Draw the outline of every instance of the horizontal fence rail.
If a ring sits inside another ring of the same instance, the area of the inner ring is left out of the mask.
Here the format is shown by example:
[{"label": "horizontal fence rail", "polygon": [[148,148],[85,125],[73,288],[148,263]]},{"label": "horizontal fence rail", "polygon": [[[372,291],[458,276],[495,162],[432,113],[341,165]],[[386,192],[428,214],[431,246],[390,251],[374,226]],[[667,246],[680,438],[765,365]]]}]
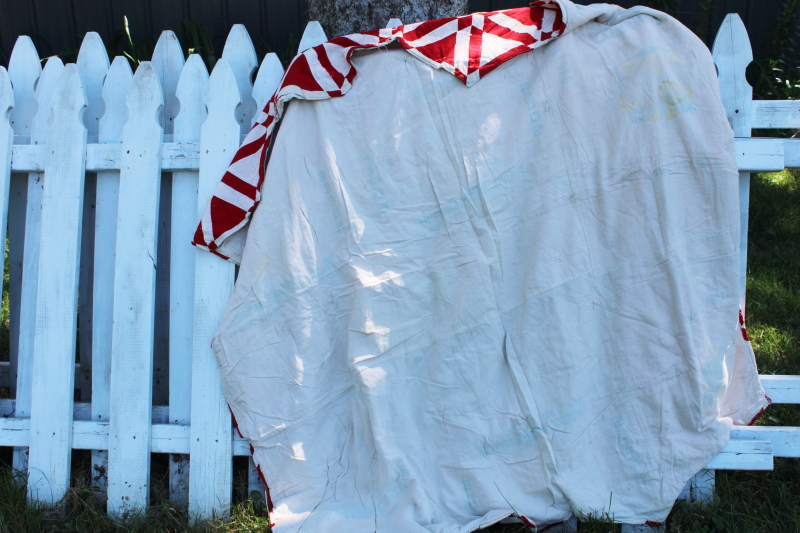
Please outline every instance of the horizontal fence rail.
[{"label": "horizontal fence rail", "polygon": [[[225,515],[231,503],[232,456],[250,456],[249,444],[232,431],[231,420],[222,392],[217,364],[209,344],[233,288],[234,266],[188,244],[197,220],[242,139],[279,84],[284,71],[276,54],[268,54],[259,65],[250,37],[240,24],[231,29],[222,56],[210,74],[197,54],[185,59],[174,33],[163,32],[151,59],[132,71],[126,58],[109,60],[99,35],[87,33],[74,66],[51,57],[43,66],[30,38],[19,37],[7,71],[0,66],[0,107],[9,121],[0,120],[0,236],[8,235],[9,264],[10,362],[0,362],[0,387],[7,389],[12,399],[0,399],[0,446],[14,447],[14,467],[27,474],[30,498],[52,502],[61,498],[69,486],[71,449],[91,450],[92,481],[114,515],[148,506],[150,453],[170,454],[170,499],[188,507],[194,520]],[[744,72],[752,57],[748,36],[738,16],[728,14],[717,36],[712,54],[719,70],[722,99],[735,133],[741,204],[743,265],[745,258],[750,173],[800,167],[800,139],[751,139],[752,128],[800,128],[800,104],[792,101],[754,101]],[[800,457],[800,427],[735,427],[728,445],[687,485],[683,497],[703,501],[713,488],[713,469],[772,470],[774,457]],[[760,376],[772,402],[800,404],[800,376]],[[318,23],[308,24],[300,45],[300,51],[327,40]],[[264,491],[251,460],[248,483],[250,491]]]}]

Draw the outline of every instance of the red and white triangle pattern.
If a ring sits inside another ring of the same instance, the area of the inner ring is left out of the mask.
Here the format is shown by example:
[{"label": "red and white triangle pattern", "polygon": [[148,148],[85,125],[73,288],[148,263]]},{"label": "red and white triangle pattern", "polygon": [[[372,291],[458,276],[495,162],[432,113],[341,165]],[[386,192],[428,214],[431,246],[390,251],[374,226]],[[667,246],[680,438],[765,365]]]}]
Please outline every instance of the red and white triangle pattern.
[{"label": "red and white triangle pattern", "polygon": [[435,68],[444,69],[459,78],[469,87],[505,61],[536,48],[563,34],[566,27],[558,4],[547,1],[533,2],[530,7],[474,14],[461,17],[439,19],[339,37],[304,51],[296,57],[289,66],[278,89],[258,118],[221,180],[195,232],[193,244],[228,259],[216,249],[229,236],[244,226],[260,200],[260,191],[264,178],[267,151],[275,125],[280,120],[286,103],[292,99],[317,100],[343,96],[350,88],[357,73],[350,59],[354,50],[376,48],[397,41],[411,54]]}]

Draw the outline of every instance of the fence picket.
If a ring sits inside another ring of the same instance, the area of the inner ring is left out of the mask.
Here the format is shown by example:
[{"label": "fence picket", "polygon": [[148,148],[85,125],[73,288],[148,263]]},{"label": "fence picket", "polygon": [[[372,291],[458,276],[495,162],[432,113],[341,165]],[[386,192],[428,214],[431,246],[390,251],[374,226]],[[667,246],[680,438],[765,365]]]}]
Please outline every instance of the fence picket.
[{"label": "fence picket", "polygon": [[[31,122],[38,109],[34,94],[34,87],[42,71],[37,52],[31,39],[26,36],[19,36],[15,44],[9,62],[8,76],[12,85],[14,105],[10,112],[9,122],[13,130],[14,144],[29,144]],[[16,395],[20,394],[18,380],[21,362],[24,372],[26,361],[19,360],[19,332],[22,326],[19,322],[19,317],[12,317],[11,321],[16,327],[10,329],[10,334],[13,338],[10,344],[17,349],[10,350],[9,379],[14,384],[12,394]],[[14,469],[23,472],[27,471],[27,448],[16,448],[13,453],[12,465]],[[9,287],[9,296],[19,297],[21,303],[21,278],[10,274],[19,274],[10,270]],[[20,255],[24,255],[23,246],[11,245],[9,262],[21,261]],[[12,221],[12,233],[16,235],[25,229],[14,226],[23,221]],[[20,308],[16,301],[10,301],[10,308]],[[30,390],[22,390],[23,396],[30,397]],[[17,208],[11,208],[12,212],[16,212]]]},{"label": "fence picket", "polygon": [[[256,105],[256,111],[251,122],[251,128],[259,118],[270,99],[278,88],[284,73],[283,67],[276,53],[268,53],[264,58],[259,68],[253,87],[252,95]],[[263,507],[266,503],[266,489],[259,475],[251,455],[248,459],[248,496],[255,492],[261,495],[261,499],[257,503]]]},{"label": "fence picket", "polygon": [[9,60],[8,74],[14,89],[14,106],[10,115],[10,123],[16,137],[14,144],[29,144],[31,121],[37,112],[38,106],[34,96],[35,85],[42,71],[38,53],[30,37],[26,36],[18,37]]},{"label": "fence picket", "polygon": [[184,64],[184,56],[179,42],[174,32],[167,30],[161,33],[153,52],[151,63],[153,69],[158,77],[164,96],[164,104],[159,113],[159,122],[163,129],[165,135],[173,135],[174,121],[180,110],[180,103],[176,95],[176,89]]},{"label": "fence picket", "polygon": [[[753,58],[749,40],[745,27],[738,14],[728,14],[723,21],[713,44],[712,53],[718,72],[721,99],[734,132],[734,137],[750,137],[753,117],[752,90],[745,77],[745,70]],[[747,264],[746,266],[749,202],[750,172],[739,172],[741,226],[740,249],[740,307],[744,311],[746,302],[745,295]]]},{"label": "fence picket", "polygon": [[[17,386],[19,342],[19,319],[21,300],[21,284],[23,264],[23,254],[25,227],[25,215],[27,192],[27,174],[13,173],[10,178],[9,208],[8,221],[8,275],[9,335],[9,359],[8,374],[4,376],[6,380],[0,380],[0,386],[7,386],[9,390],[9,398],[15,398]],[[6,117],[2,119],[3,124]]]},{"label": "fence picket", "polygon": [[99,131],[99,124],[105,110],[105,106],[102,100],[102,88],[110,65],[107,51],[101,38],[96,32],[88,32],[83,38],[76,63],[82,79],[87,96],[88,104],[83,117],[83,122],[87,129],[88,142],[97,142]]},{"label": "fence picket", "polygon": [[53,503],[61,499],[69,486],[72,445],[72,427],[75,361],[80,245],[87,132],[81,120],[81,111],[88,103],[76,65],[67,65],[63,70],[53,97],[53,116],[47,138],[47,158],[43,191],[40,246],[40,261],[36,315],[36,333],[34,345],[31,408],[28,495],[31,499]]},{"label": "fence picket", "polygon": [[[195,290],[191,392],[190,487],[190,514],[193,520],[209,518],[214,514],[227,514],[231,499],[232,467],[232,432],[230,413],[222,392],[220,371],[210,341],[218,326],[233,289],[234,269],[233,264],[197,249],[195,264]],[[224,57],[217,62],[209,80],[205,98],[208,108],[208,117],[201,129],[198,198],[198,212],[202,212],[212,196],[219,178],[225,171],[240,143],[240,124],[232,114],[240,102],[237,82],[228,60]]]},{"label": "fence picket", "polygon": [[153,384],[152,380],[158,214],[161,173],[161,156],[163,132],[157,120],[159,107],[164,103],[157,75],[149,62],[141,62],[134,76],[131,87],[126,96],[129,118],[123,129],[119,189],[119,196],[126,201],[119,204],[115,262],[111,365],[108,485],[108,512],[114,517],[130,510],[142,510],[147,506],[149,495],[150,445]]},{"label": "fence picket", "polygon": [[[44,180],[44,173],[38,172],[27,175],[24,233],[22,277],[20,287],[18,353],[16,417],[30,418],[31,405],[34,340],[36,324],[41,223]],[[35,93],[35,99],[37,103],[37,113],[30,122],[30,144],[46,144],[53,108],[52,99],[64,69],[62,61],[58,58],[50,58],[39,78]],[[15,468],[20,471],[27,471],[27,450],[17,448],[14,459]]]},{"label": "fence picket", "polygon": [[[284,73],[283,67],[278,57],[275,53],[269,53],[265,57],[260,66],[254,83],[252,96],[256,103],[256,111],[251,122],[251,128],[258,119],[260,115],[279,85]],[[261,480],[252,457],[249,457],[248,480],[248,494],[256,492],[262,495],[261,504],[265,504],[265,494],[266,488]]]},{"label": "fence picket", "polygon": [[[715,38],[712,53],[718,71],[721,99],[734,132],[734,137],[750,137],[753,118],[752,89],[745,77],[745,70],[753,58],[749,39],[743,23],[737,14],[727,14]],[[746,305],[747,249],[750,185],[750,172],[739,172],[740,234],[740,309],[744,312]],[[711,502],[715,481],[715,472],[703,470],[692,479],[700,479],[699,501],[706,503]]]},{"label": "fence picket", "polygon": [[[92,310],[94,241],[96,182],[97,178],[95,173],[89,173],[86,178],[80,270],[78,323],[80,352],[80,368],[78,385],[82,401],[89,401],[91,393],[92,363],[92,335],[93,315]],[[100,36],[95,32],[88,32],[83,38],[76,63],[86,92],[88,104],[83,116],[83,122],[87,129],[87,138],[90,143],[97,142],[99,131],[99,122],[105,111],[105,106],[101,96],[103,86],[109,67],[108,54]]]},{"label": "fence picket", "polygon": [[[172,173],[167,172],[162,174],[159,212],[158,265],[156,280],[156,320],[154,346],[154,381],[153,402],[157,405],[167,404],[169,400],[169,376],[170,278],[171,264],[170,249],[171,235],[170,228],[172,224],[171,217]],[[176,88],[185,62],[184,55],[176,35],[171,31],[162,31],[154,50],[151,62],[161,85],[164,97],[164,105],[159,113],[159,121],[163,128],[165,141],[173,139],[174,121],[180,110],[180,103],[176,95]]]},{"label": "fence picket", "polygon": [[[93,292],[92,371],[91,421],[109,421],[109,392],[114,279],[114,262],[117,220],[119,176],[119,171],[97,172],[94,244]],[[125,98],[132,81],[133,75],[126,57],[117,56],[108,71],[101,95],[106,109],[99,123],[98,139],[100,143],[122,143],[122,130],[128,116]],[[92,486],[97,487],[102,501],[107,497],[108,450],[92,450]]]},{"label": "fence picket", "polygon": [[[5,68],[0,67],[0,190],[6,191],[5,197],[1,199],[0,209],[4,210],[0,221],[0,236],[5,242],[6,228],[6,222],[8,218],[10,194],[18,192],[11,190],[11,157],[14,131],[7,120],[14,105],[14,96],[10,78]],[[9,382],[13,382],[14,374],[9,377]],[[14,267],[10,260],[9,270]],[[13,326],[10,333],[13,339]]]},{"label": "fence picket", "polygon": [[237,82],[240,100],[235,112],[237,119],[240,124],[240,129],[242,136],[250,130],[253,118],[257,113],[255,100],[253,98],[253,87],[252,74],[258,66],[258,61],[252,41],[244,25],[237,24],[232,27],[226,40],[222,55],[228,62]]},{"label": "fence picket", "polygon": [[275,53],[268,53],[262,62],[256,77],[253,88],[252,95],[256,105],[256,111],[251,122],[251,128],[256,121],[277,89],[284,74],[284,70],[279,58]]},{"label": "fence picket", "polygon": [[[189,425],[191,416],[191,371],[194,288],[195,250],[189,239],[197,222],[197,201],[198,173],[194,171],[175,171],[172,180],[172,203],[170,291],[169,339],[169,422],[173,424]],[[180,113],[175,119],[174,142],[199,142],[201,127],[207,115],[204,97],[209,75],[201,57],[192,53],[184,66],[176,91],[180,103]],[[183,506],[189,506],[189,456],[184,454],[175,454],[170,459],[170,499]]]},{"label": "fence picket", "polygon": [[309,21],[305,28],[300,42],[298,48],[298,54],[308,49],[328,41],[328,39],[322,27],[318,21]]}]

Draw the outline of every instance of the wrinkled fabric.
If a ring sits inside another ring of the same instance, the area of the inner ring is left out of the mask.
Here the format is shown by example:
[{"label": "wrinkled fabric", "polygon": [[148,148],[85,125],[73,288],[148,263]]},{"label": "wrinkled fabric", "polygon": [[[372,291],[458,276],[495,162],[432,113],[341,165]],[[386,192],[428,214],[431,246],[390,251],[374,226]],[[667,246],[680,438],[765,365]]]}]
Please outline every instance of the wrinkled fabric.
[{"label": "wrinkled fabric", "polygon": [[738,177],[732,133],[721,104],[714,64],[704,44],[672,18],[645,8],[628,10],[606,5],[583,7],[560,1],[569,31],[545,46],[507,61],[471,88],[396,48],[352,56],[359,75],[346,97],[288,104],[268,165],[259,204],[250,222],[235,290],[214,342],[230,407],[269,487],[275,523],[281,532],[469,532],[515,515],[541,528],[583,512],[608,511],[621,523],[663,522],[685,482],[722,450],[734,421],[749,421],[766,403],[746,344],[737,353],[739,245]]},{"label": "wrinkled fabric", "polygon": [[318,100],[345,96],[358,72],[351,59],[353,53],[397,43],[416,58],[433,67],[450,73],[470,87],[505,61],[543,45],[562,34],[566,27],[559,4],[547,0],[534,2],[528,7],[420,22],[339,37],[301,52],[292,61],[285,73],[278,88],[257,119],[221,179],[196,229],[192,244],[238,264],[250,217],[260,201],[260,193],[265,174],[265,163],[274,130],[282,117],[285,105],[292,99]]}]

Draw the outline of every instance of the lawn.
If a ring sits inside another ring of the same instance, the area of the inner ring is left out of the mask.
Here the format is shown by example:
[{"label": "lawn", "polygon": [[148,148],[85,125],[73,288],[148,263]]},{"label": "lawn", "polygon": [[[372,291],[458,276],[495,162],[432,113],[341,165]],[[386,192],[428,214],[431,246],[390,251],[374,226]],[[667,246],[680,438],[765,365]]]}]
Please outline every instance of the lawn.
[{"label": "lawn", "polygon": [[[750,212],[748,289],[748,328],[762,374],[800,374],[800,199],[800,170],[753,175]],[[154,461],[153,504],[149,512],[119,524],[109,521],[88,485],[88,466],[80,452],[76,452],[74,488],[56,509],[27,506],[25,499],[25,490],[13,483],[8,463],[11,454],[3,454],[4,463],[0,467],[0,533],[69,532],[93,533],[108,532],[154,533],[159,532],[233,533],[270,531],[266,515],[248,499],[243,487],[237,490],[237,503],[228,521],[219,520],[193,528],[189,527],[187,513],[172,506],[166,498],[165,470],[159,474],[158,461]],[[667,531],[677,533],[796,533],[800,530],[800,459],[775,459],[775,470],[770,472],[724,471],[717,472],[717,489],[713,504],[705,507],[678,502],[667,521]],[[800,426],[800,405],[772,405],[757,424],[779,426]],[[586,517],[579,525],[578,532],[607,533],[619,530],[607,516]],[[509,533],[527,531],[523,526],[507,525],[485,529],[482,533]]]}]

